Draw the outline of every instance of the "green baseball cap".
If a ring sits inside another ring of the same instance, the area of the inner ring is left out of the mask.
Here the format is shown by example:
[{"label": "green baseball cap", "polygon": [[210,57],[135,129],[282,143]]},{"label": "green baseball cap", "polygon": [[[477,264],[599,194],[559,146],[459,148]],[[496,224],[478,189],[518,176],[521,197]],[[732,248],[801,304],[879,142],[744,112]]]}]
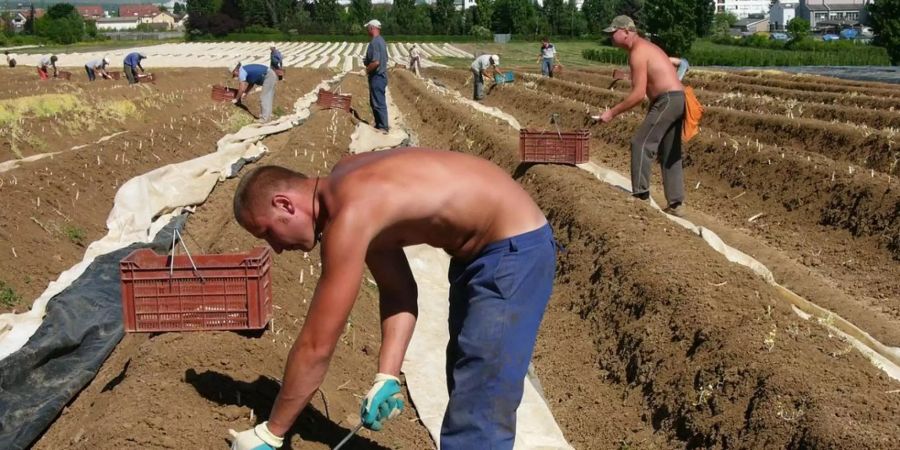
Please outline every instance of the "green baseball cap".
[{"label": "green baseball cap", "polygon": [[637,31],[633,20],[629,17],[625,15],[619,15],[613,19],[609,27],[605,28],[603,31],[606,33],[613,33],[619,29],[624,29],[630,31]]}]

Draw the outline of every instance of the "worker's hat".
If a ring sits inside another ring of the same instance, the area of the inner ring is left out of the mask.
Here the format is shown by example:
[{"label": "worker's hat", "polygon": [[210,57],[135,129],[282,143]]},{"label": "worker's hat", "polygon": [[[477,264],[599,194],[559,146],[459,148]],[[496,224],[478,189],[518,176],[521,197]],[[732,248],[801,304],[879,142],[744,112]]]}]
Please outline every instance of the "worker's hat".
[{"label": "worker's hat", "polygon": [[382,25],[380,21],[376,19],[373,19],[364,24],[365,29],[366,28],[373,27],[380,29],[381,29]]},{"label": "worker's hat", "polygon": [[619,29],[624,29],[628,31],[637,31],[633,20],[629,17],[625,15],[619,15],[614,18],[609,26],[603,30],[606,33],[613,33]]},{"label": "worker's hat", "polygon": [[493,54],[490,58],[494,65],[499,65],[500,59],[499,55]]}]

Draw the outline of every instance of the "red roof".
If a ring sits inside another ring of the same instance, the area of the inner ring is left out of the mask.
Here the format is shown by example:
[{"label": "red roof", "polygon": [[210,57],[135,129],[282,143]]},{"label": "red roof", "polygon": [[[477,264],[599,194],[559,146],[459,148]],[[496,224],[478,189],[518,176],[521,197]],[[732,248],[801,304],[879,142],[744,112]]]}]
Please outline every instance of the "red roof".
[{"label": "red roof", "polygon": [[97,18],[104,17],[104,11],[102,7],[94,5],[96,6],[76,6],[76,10],[85,18]]},{"label": "red roof", "polygon": [[119,5],[119,17],[150,17],[154,16],[160,12],[159,7],[155,5]]}]

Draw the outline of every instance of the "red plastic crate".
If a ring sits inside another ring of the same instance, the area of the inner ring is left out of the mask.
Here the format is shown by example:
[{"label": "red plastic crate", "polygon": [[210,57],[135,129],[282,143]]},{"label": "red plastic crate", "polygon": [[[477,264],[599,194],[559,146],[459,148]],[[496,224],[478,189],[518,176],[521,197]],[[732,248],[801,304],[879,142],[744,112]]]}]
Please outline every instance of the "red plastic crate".
[{"label": "red plastic crate", "polygon": [[192,255],[197,268],[195,272],[187,255],[176,255],[170,272],[171,256],[160,255],[149,249],[136,250],[120,262],[123,315],[126,332],[137,332],[224,330],[244,330],[265,328],[272,317],[271,250],[267,247],[257,247],[246,253],[213,255]]},{"label": "red plastic crate", "polygon": [[71,79],[72,73],[67,71],[58,71],[57,76],[58,78],[66,80],[70,80]]},{"label": "red plastic crate", "polygon": [[316,104],[325,109],[341,109],[347,112],[350,112],[351,106],[352,96],[348,94],[337,94],[320,88],[318,95]]},{"label": "red plastic crate", "polygon": [[116,71],[106,71],[107,75],[113,80],[120,80],[122,75],[122,72]]},{"label": "red plastic crate", "polygon": [[522,162],[577,164],[585,163],[590,160],[589,150],[590,136],[590,130],[578,130],[571,132],[541,131],[522,129],[520,133],[519,149]]},{"label": "red plastic crate", "polygon": [[221,85],[212,85],[211,98],[212,100],[221,102],[234,100],[236,97],[238,90],[239,89],[226,87]]},{"label": "red plastic crate", "polygon": [[158,80],[158,76],[152,73],[149,73],[145,74],[138,74],[137,79],[138,83],[154,83]]}]

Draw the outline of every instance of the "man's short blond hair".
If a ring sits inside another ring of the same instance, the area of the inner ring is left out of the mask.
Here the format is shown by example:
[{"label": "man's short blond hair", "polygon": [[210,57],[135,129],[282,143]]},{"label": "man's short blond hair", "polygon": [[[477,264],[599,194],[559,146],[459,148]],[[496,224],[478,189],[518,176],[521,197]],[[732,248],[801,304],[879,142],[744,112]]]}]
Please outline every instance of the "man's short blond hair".
[{"label": "man's short blond hair", "polygon": [[281,166],[269,165],[253,169],[241,179],[234,196],[233,205],[234,217],[242,226],[246,224],[247,213],[254,210],[262,203],[269,201],[276,192],[283,191],[290,188],[292,184],[308,179],[306,175]]}]

